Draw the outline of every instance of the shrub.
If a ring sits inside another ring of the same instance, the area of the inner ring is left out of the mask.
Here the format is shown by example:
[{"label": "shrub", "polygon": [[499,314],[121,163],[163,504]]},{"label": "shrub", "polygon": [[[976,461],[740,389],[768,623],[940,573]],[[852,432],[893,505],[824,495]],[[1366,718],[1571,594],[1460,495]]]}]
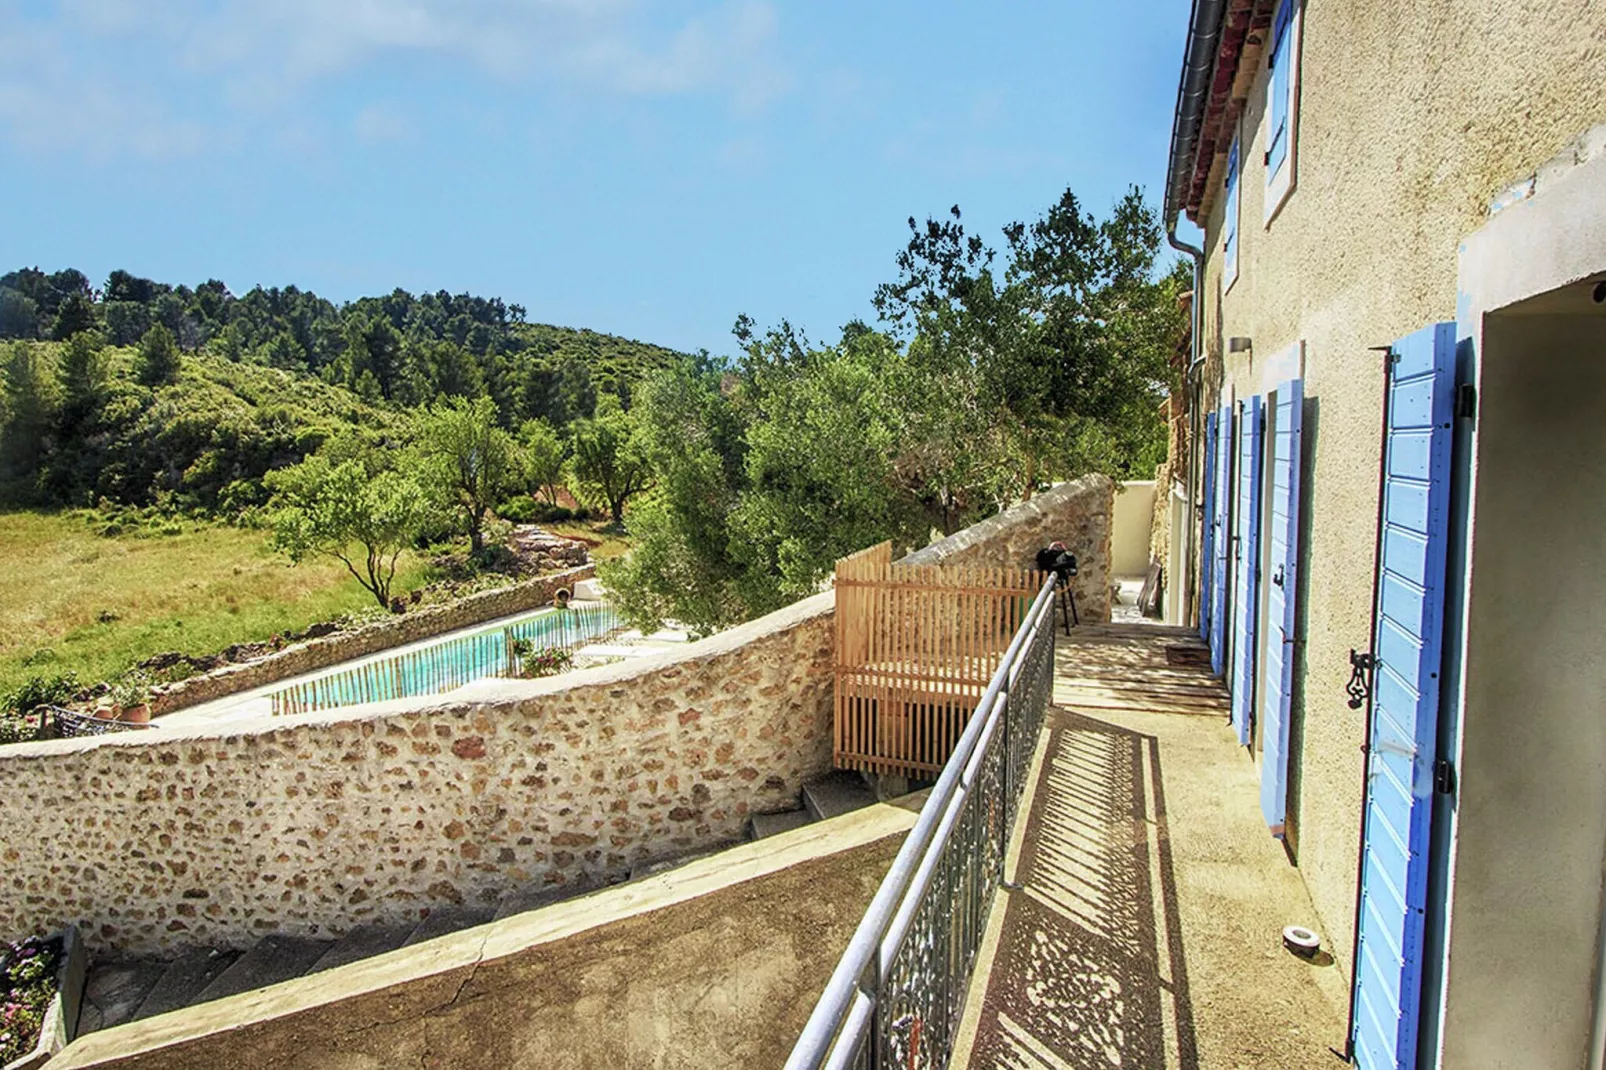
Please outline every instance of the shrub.
[{"label": "shrub", "polygon": [[565,649],[549,647],[531,653],[523,659],[522,665],[524,676],[531,678],[538,678],[557,674],[572,667],[574,660],[572,653]]},{"label": "shrub", "polygon": [[76,673],[67,672],[47,677],[36,675],[30,678],[0,701],[0,710],[16,717],[26,718],[41,706],[59,704],[69,701],[82,688]]},{"label": "shrub", "polygon": [[496,514],[503,519],[514,523],[523,524],[535,522],[539,507],[533,498],[526,494],[520,494],[508,499],[496,507]]}]

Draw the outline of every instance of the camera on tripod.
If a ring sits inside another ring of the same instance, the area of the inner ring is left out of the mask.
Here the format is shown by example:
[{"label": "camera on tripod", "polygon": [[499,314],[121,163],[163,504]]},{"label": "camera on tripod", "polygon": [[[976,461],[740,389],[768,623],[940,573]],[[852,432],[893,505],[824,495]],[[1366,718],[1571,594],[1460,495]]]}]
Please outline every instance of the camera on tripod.
[{"label": "camera on tripod", "polygon": [[1063,542],[1056,541],[1037,552],[1035,560],[1037,571],[1053,574],[1060,599],[1065,630],[1068,636],[1073,622],[1079,625],[1079,617],[1077,613],[1071,581],[1078,574],[1077,555],[1068,551]]}]

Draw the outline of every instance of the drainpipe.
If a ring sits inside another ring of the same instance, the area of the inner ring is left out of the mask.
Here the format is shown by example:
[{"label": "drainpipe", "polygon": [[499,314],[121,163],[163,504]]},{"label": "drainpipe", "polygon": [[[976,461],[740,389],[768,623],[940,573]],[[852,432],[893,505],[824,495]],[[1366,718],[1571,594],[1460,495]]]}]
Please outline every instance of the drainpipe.
[{"label": "drainpipe", "polygon": [[[1175,225],[1184,204],[1215,67],[1228,0],[1193,0],[1173,127],[1163,214],[1168,245],[1192,257],[1194,272],[1192,355],[1185,380],[1194,379],[1194,394],[1190,404],[1189,480],[1188,487],[1190,512],[1194,510],[1194,489],[1199,483],[1199,430],[1202,425],[1199,409],[1202,392],[1197,373],[1202,362],[1203,251],[1176,238]],[[1187,561],[1194,568],[1196,523],[1189,523]]]},{"label": "drainpipe", "polygon": [[[1606,1070],[1606,896],[1603,896],[1603,904],[1597,932],[1597,954],[1595,971],[1594,1016],[1588,1056],[1588,1070]],[[1603,886],[1606,886],[1606,873],[1603,873]]]},{"label": "drainpipe", "polygon": [[1176,217],[1172,216],[1167,223],[1166,238],[1171,247],[1189,256],[1193,266],[1193,291],[1190,303],[1190,360],[1184,377],[1184,396],[1188,398],[1189,412],[1189,434],[1186,483],[1189,518],[1185,557],[1186,566],[1191,572],[1191,586],[1184,585],[1184,593],[1188,595],[1180,625],[1186,627],[1190,625],[1193,610],[1199,600],[1198,579],[1201,573],[1195,559],[1198,525],[1204,522],[1195,505],[1196,487],[1201,486],[1200,476],[1202,460],[1199,451],[1202,393],[1202,378],[1197,374],[1202,362],[1202,310],[1203,250],[1181,240],[1175,234]]}]

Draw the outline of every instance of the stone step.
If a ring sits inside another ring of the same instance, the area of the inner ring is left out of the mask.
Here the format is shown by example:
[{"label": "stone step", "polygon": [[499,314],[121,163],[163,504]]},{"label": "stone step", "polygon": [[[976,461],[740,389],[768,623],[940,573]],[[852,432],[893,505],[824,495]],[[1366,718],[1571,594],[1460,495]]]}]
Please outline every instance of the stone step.
[{"label": "stone step", "polygon": [[238,952],[195,947],[183,953],[171,963],[140,1005],[135,1017],[144,1018],[182,1008],[195,1002],[200,993],[237,961],[240,956]]},{"label": "stone step", "polygon": [[496,907],[445,906],[434,910],[416,926],[403,942],[402,946],[406,947],[491,921],[495,917]]},{"label": "stone step", "polygon": [[815,818],[806,808],[777,813],[755,814],[749,820],[749,839],[756,840],[806,826],[814,822]]},{"label": "stone step", "polygon": [[264,937],[209,983],[192,1002],[201,1003],[272,985],[302,975],[330,949],[332,941],[276,934]]},{"label": "stone step", "polygon": [[144,960],[136,961],[97,963],[89,970],[80,1012],[79,1031],[85,1033],[121,1024],[134,1018],[141,1004],[169,967],[167,962]]},{"label": "stone step", "polygon": [[872,805],[877,801],[875,793],[858,773],[840,770],[804,784],[802,791],[805,808],[818,820],[828,820]]},{"label": "stone step", "polygon": [[569,883],[539,886],[514,891],[505,896],[495,911],[493,920],[498,920],[516,914],[527,912],[583,895],[594,889],[595,885],[591,879],[583,877]]},{"label": "stone step", "polygon": [[363,924],[358,926],[339,939],[306,971],[310,974],[345,965],[400,948],[416,926],[404,925]]}]

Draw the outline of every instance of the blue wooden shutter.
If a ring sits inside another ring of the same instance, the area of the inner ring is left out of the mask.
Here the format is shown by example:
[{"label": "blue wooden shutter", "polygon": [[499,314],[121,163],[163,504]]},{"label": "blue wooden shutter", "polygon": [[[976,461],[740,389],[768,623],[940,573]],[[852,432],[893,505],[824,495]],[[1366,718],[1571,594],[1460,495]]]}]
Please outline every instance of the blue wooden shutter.
[{"label": "blue wooden shutter", "polygon": [[1223,402],[1218,415],[1214,483],[1216,488],[1213,543],[1212,598],[1210,644],[1212,668],[1217,675],[1224,675],[1229,602],[1228,591],[1230,538],[1231,466],[1234,421],[1231,407]]},{"label": "blue wooden shutter", "polygon": [[1364,1070],[1415,1070],[1421,979],[1445,595],[1456,326],[1447,322],[1414,334],[1394,345],[1383,484],[1374,682],[1367,770],[1352,1048],[1356,1064]]},{"label": "blue wooden shutter", "polygon": [[1262,418],[1262,399],[1256,395],[1243,403],[1236,469],[1236,535],[1233,552],[1235,572],[1234,591],[1232,696],[1231,717],[1240,744],[1248,744],[1254,706],[1258,604],[1260,510],[1260,453]]},{"label": "blue wooden shutter", "polygon": [[1303,391],[1301,380],[1295,379],[1278,386],[1273,409],[1274,432],[1268,453],[1270,494],[1268,552],[1271,573],[1267,578],[1267,627],[1265,679],[1267,692],[1263,707],[1267,719],[1262,728],[1261,801],[1264,819],[1274,835],[1283,836],[1286,815],[1292,675],[1294,656],[1300,495],[1301,432]]},{"label": "blue wooden shutter", "polygon": [[1292,69],[1293,58],[1292,51],[1293,37],[1291,30],[1295,0],[1282,0],[1275,19],[1270,64],[1266,174],[1268,184],[1281,168],[1288,156]]},{"label": "blue wooden shutter", "polygon": [[1214,459],[1218,417],[1215,412],[1206,415],[1204,451],[1201,525],[1202,531],[1201,573],[1199,586],[1200,619],[1199,617],[1200,638],[1208,640],[1210,632],[1214,567],[1215,499],[1216,492]]}]

